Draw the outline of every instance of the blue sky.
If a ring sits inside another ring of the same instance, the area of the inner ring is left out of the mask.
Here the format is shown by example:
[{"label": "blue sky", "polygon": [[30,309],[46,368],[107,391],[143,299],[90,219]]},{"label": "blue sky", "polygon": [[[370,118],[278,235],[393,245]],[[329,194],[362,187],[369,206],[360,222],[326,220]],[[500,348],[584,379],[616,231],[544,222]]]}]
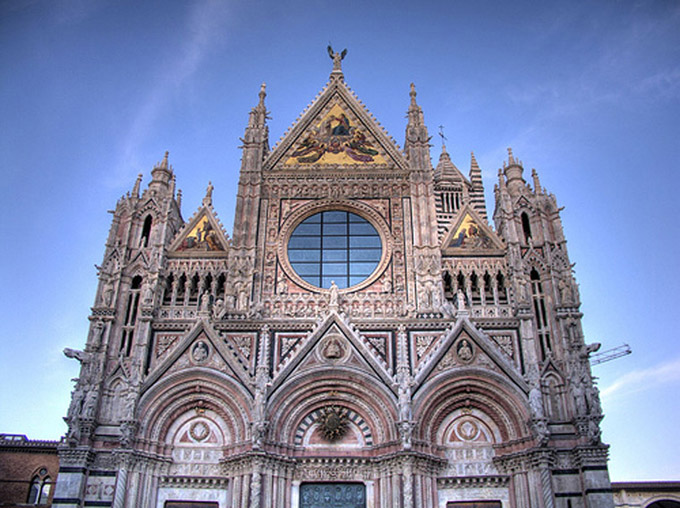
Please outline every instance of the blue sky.
[{"label": "blue sky", "polygon": [[[403,143],[409,84],[415,82],[431,135],[444,124],[448,150],[457,166],[467,172],[473,150],[484,173],[488,206],[492,208],[492,188],[509,145],[527,170],[537,168],[543,185],[557,196],[583,302],[586,341],[603,343],[603,350],[628,342],[634,355],[593,368],[603,394],[605,441],[611,444],[610,473],[614,480],[679,479],[680,354],[675,316],[680,308],[679,227],[675,216],[680,162],[680,4],[672,1],[533,2],[339,2],[191,1],[137,2],[92,0],[0,1],[0,168],[3,184],[0,188],[0,280],[3,289],[0,310],[0,432],[26,433],[33,438],[56,439],[65,432],[64,416],[78,365],[61,354],[63,347],[83,348],[96,284],[94,263],[100,263],[115,201],[131,188],[140,171],[147,184],[151,168],[167,149],[184,194],[183,213],[186,219],[198,208],[209,179],[215,186],[214,205],[227,229],[231,231],[240,157],[239,142],[261,83],[266,81],[272,146],[326,83],[332,65],[325,50],[329,40],[337,50],[349,48],[344,67],[346,81],[399,144]],[[441,147],[435,134],[432,153],[435,164]]]}]

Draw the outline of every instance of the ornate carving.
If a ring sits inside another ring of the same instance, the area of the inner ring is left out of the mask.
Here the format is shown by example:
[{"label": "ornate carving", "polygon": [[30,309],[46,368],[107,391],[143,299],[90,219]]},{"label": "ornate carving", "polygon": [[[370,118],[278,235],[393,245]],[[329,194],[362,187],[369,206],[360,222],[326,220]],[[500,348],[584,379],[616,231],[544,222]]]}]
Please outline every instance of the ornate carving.
[{"label": "ornate carving", "polygon": [[347,416],[347,409],[333,405],[323,408],[319,420],[319,427],[323,435],[329,442],[333,442],[337,441],[343,437],[347,430],[349,422]]}]

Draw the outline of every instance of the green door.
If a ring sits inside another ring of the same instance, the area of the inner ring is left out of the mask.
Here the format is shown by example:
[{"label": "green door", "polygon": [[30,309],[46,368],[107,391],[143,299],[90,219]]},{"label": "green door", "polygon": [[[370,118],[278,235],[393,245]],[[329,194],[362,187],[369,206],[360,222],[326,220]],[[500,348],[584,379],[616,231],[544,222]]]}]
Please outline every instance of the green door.
[{"label": "green door", "polygon": [[303,483],[300,488],[300,508],[366,508],[366,498],[365,485],[361,483]]}]

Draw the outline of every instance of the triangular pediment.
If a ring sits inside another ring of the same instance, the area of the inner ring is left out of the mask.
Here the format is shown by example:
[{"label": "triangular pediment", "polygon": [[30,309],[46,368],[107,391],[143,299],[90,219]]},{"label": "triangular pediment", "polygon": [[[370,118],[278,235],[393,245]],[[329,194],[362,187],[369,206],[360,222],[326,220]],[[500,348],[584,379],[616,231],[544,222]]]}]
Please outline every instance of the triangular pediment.
[{"label": "triangular pediment", "polygon": [[343,321],[336,312],[331,312],[312,332],[295,344],[291,355],[274,369],[271,390],[273,392],[295,373],[312,367],[326,368],[341,364],[347,367],[353,367],[367,372],[391,387],[393,381],[387,370],[387,366],[361,338],[358,334]]},{"label": "triangular pediment", "polygon": [[416,390],[430,379],[444,372],[469,369],[483,370],[508,379],[522,390],[528,393],[528,385],[516,368],[503,354],[493,340],[475,328],[467,317],[459,319],[455,326],[449,330],[433,351],[416,367],[414,377]]},{"label": "triangular pediment", "polygon": [[145,381],[141,391],[145,391],[162,378],[176,372],[191,369],[204,369],[215,370],[232,376],[249,391],[252,384],[252,378],[246,367],[242,364],[236,353],[229,348],[219,334],[208,325],[206,321],[200,319],[176,344],[172,344],[171,351],[166,353],[160,363],[153,367]]},{"label": "triangular pediment", "polygon": [[443,238],[441,248],[444,255],[474,256],[481,255],[502,255],[504,251],[504,245],[495,233],[490,229],[486,223],[471,206],[466,205],[457,213]]},{"label": "triangular pediment", "polygon": [[407,169],[407,163],[396,143],[386,133],[370,113],[359,101],[343,81],[338,79],[333,79],[300,117],[265,160],[264,167],[269,170],[302,170],[322,167],[365,170],[369,168],[376,169]]},{"label": "triangular pediment", "polygon": [[169,249],[169,255],[179,257],[191,257],[195,256],[206,257],[226,257],[229,247],[229,239],[211,206],[203,204],[190,220],[180,230]]}]

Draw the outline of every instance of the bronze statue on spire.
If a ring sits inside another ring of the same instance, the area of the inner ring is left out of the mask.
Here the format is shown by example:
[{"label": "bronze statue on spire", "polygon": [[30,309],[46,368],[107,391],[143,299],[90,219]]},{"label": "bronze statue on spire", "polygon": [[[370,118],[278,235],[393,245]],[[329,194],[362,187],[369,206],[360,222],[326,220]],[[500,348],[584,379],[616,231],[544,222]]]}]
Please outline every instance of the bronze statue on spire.
[{"label": "bronze statue on spire", "polygon": [[328,53],[330,57],[333,61],[333,71],[342,71],[341,65],[341,61],[343,60],[347,53],[346,47],[341,53],[334,52],[330,43],[327,48]]}]

